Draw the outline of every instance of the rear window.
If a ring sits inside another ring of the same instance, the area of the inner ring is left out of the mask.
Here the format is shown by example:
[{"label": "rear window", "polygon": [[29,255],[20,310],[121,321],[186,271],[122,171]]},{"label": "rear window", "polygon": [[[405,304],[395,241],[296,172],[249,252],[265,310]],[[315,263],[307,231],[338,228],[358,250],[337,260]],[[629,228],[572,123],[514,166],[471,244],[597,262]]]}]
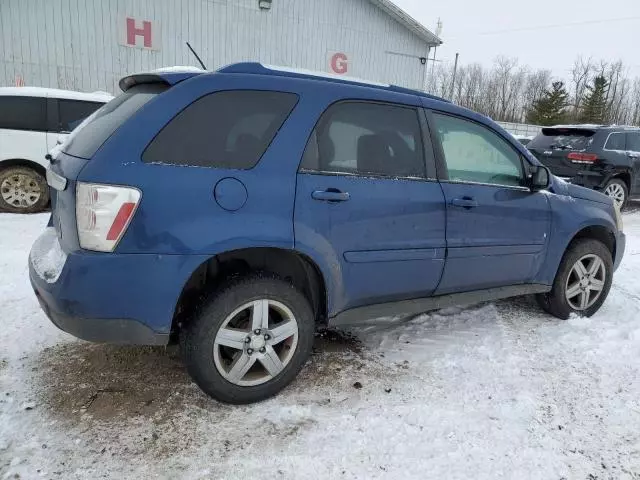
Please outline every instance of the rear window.
[{"label": "rear window", "polygon": [[64,99],[58,99],[59,121],[59,132],[70,132],[76,128],[83,120],[104,105],[104,103]]},{"label": "rear window", "polygon": [[40,131],[47,131],[46,116],[46,98],[42,97],[12,96],[0,96],[0,128],[5,129]]},{"label": "rear window", "polygon": [[532,149],[569,150],[583,150],[589,147],[593,140],[594,130],[557,128],[543,128],[541,133],[536,136],[526,147]]},{"label": "rear window", "polygon": [[256,165],[287,118],[297,102],[297,95],[290,93],[267,91],[243,91],[221,91],[204,96],[192,103],[174,117],[160,132],[145,150],[142,157],[144,162],[191,166],[240,169],[249,169]]},{"label": "rear window", "polygon": [[65,142],[63,150],[70,155],[83,158],[90,158],[115,131],[145,104],[157,95],[169,88],[166,84],[155,83],[138,85],[134,86],[127,90],[95,112],[77,127]]}]

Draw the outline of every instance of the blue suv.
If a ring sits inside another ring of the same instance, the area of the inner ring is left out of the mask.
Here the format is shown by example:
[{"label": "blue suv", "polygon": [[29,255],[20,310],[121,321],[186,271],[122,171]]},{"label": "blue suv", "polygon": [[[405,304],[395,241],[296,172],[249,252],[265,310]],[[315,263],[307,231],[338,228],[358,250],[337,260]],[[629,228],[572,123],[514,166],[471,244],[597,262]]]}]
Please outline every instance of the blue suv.
[{"label": "blue suv", "polygon": [[132,75],[119,82],[123,93],[86,120],[71,136],[47,173],[53,202],[51,224],[33,246],[29,262],[31,283],[44,311],[56,326],[84,340],[128,344],[162,345],[179,340],[189,373],[204,391],[221,402],[246,403],[271,397],[292,381],[308,358],[317,327],[351,325],[383,316],[413,314],[453,305],[535,293],[543,309],[560,318],[594,314],[604,302],[625,247],[620,214],[608,196],[556,179],[517,141],[488,118],[422,92],[247,63],[231,65],[216,72],[176,72]]}]

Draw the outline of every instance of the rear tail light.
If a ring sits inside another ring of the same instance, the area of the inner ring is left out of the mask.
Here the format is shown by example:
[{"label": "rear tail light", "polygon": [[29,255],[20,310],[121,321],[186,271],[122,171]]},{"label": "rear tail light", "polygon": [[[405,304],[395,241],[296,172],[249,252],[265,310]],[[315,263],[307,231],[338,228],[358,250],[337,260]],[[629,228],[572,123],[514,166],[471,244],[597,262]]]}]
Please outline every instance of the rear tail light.
[{"label": "rear tail light", "polygon": [[78,182],[76,190],[76,212],[78,235],[81,248],[89,250],[104,252],[112,252],[124,234],[133,216],[141,198],[141,192],[135,188]]},{"label": "rear tail light", "polygon": [[568,154],[567,158],[572,161],[572,163],[588,164],[592,164],[596,162],[598,158],[596,154],[592,154],[575,152],[572,152]]}]

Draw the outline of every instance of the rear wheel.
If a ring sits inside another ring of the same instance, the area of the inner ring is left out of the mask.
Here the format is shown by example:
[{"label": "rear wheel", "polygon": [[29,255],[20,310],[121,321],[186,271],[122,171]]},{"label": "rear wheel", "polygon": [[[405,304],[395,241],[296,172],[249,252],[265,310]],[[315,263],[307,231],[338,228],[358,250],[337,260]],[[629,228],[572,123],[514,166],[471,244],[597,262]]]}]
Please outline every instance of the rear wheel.
[{"label": "rear wheel", "polygon": [[33,213],[43,211],[49,200],[49,190],[45,178],[34,169],[22,166],[14,166],[5,168],[0,171],[0,210],[7,212],[20,213]]},{"label": "rear wheel", "polygon": [[289,384],[299,372],[311,353],[315,324],[313,313],[307,299],[290,284],[272,276],[251,276],[230,283],[218,293],[204,302],[200,312],[181,332],[181,345],[187,368],[191,376],[203,391],[219,401],[236,404],[256,402],[273,396]]},{"label": "rear wheel", "polygon": [[612,198],[614,202],[621,210],[626,204],[628,196],[628,188],[625,182],[620,179],[614,178],[608,182],[604,189],[604,193],[608,196]]},{"label": "rear wheel", "polygon": [[552,290],[548,293],[538,295],[537,299],[540,305],[544,310],[561,319],[567,319],[572,312],[582,316],[590,317],[599,310],[606,299],[612,283],[613,267],[611,252],[604,244],[596,240],[578,240],[569,247],[564,256],[554,282]]}]

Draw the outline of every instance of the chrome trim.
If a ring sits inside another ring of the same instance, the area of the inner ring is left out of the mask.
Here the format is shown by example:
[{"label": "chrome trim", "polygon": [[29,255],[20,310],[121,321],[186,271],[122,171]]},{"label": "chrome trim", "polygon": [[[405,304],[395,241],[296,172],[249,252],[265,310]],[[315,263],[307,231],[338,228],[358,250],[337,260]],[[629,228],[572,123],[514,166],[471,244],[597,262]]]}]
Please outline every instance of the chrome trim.
[{"label": "chrome trim", "polygon": [[[606,151],[620,153],[627,153],[627,150],[609,149],[605,148],[611,136],[615,134],[619,134],[625,136],[626,136],[626,132],[611,132],[607,137],[607,138],[604,143],[602,151]],[[626,137],[625,139],[625,147],[626,145]]]},{"label": "chrome trim", "polygon": [[64,191],[67,185],[67,179],[59,175],[54,172],[48,167],[46,171],[46,176],[47,184],[56,190],[60,191]]},{"label": "chrome trim", "polygon": [[530,192],[532,191],[529,187],[519,186],[507,185],[487,183],[468,181],[456,180],[452,180],[449,179],[445,180],[440,180],[440,183],[446,183],[465,184],[483,186],[487,186],[494,187],[503,188],[522,191],[526,191]]}]

